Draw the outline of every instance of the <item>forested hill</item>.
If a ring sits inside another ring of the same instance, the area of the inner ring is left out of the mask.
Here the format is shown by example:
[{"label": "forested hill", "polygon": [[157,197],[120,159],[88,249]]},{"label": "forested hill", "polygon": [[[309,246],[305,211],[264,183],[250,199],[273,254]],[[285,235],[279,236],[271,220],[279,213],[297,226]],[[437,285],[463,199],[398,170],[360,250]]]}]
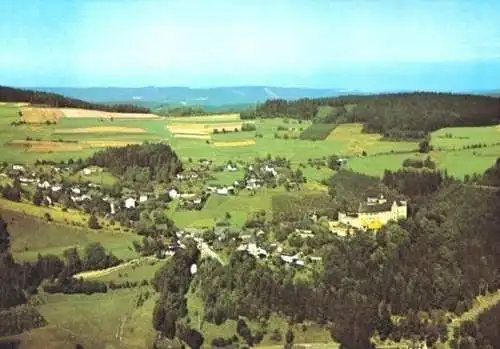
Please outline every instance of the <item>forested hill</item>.
[{"label": "forested hill", "polygon": [[59,94],[23,89],[9,87],[0,85],[0,102],[22,102],[53,107],[86,109],[113,112],[142,113],[151,113],[150,109],[131,104],[117,104],[111,105],[90,103],[82,100],[67,97]]},{"label": "forested hill", "polygon": [[[420,138],[427,133],[443,127],[456,126],[482,126],[500,123],[500,98],[479,95],[423,92],[413,93],[404,93],[369,95],[354,95],[312,99],[302,99],[294,101],[288,101],[281,99],[269,100],[258,106],[255,114],[246,114],[242,117],[288,117],[302,119],[311,119],[317,122],[364,122],[364,132],[383,133],[386,137],[403,138]],[[321,120],[316,119],[321,106],[329,109],[320,116]]]}]

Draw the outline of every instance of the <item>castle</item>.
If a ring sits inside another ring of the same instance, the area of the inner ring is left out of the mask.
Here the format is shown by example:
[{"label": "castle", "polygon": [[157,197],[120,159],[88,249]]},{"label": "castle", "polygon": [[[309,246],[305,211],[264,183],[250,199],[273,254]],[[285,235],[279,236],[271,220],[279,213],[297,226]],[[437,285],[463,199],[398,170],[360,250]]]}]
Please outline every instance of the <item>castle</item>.
[{"label": "castle", "polygon": [[377,230],[392,220],[396,221],[398,220],[407,218],[407,201],[394,201],[390,202],[386,200],[382,194],[378,197],[368,197],[365,203],[360,203],[357,213],[339,212],[338,217],[338,222],[347,226],[359,229],[366,229]]}]

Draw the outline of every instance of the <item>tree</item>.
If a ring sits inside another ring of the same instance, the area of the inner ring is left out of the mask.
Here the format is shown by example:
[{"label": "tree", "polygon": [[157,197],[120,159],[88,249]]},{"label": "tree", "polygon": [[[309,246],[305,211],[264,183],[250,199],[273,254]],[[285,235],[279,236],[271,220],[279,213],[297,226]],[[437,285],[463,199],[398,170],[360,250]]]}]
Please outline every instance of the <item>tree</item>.
[{"label": "tree", "polygon": [[427,137],[419,143],[419,152],[422,153],[428,153],[431,149],[430,143],[430,139],[431,138]]},{"label": "tree", "polygon": [[7,229],[7,224],[4,220],[2,216],[0,216],[0,256],[3,254],[8,252],[10,247],[10,235]]},{"label": "tree", "polygon": [[44,199],[42,191],[39,189],[38,188],[34,194],[33,199],[33,204],[37,206],[41,206],[42,203]]},{"label": "tree", "polygon": [[92,229],[96,230],[101,228],[98,221],[97,217],[93,214],[89,217],[88,223],[88,227]]},{"label": "tree", "polygon": [[285,337],[286,343],[292,344],[294,340],[294,334],[291,328],[288,328],[287,333],[286,331],[286,335]]},{"label": "tree", "polygon": [[199,349],[203,345],[204,339],[201,333],[193,329],[188,329],[183,331],[179,337],[180,339],[186,343],[193,349]]}]

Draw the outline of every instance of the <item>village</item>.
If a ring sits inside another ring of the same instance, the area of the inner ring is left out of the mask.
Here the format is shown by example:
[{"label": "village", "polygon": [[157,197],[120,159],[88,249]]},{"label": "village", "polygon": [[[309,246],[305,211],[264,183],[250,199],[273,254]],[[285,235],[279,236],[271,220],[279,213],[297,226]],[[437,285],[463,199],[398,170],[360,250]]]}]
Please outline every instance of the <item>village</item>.
[{"label": "village", "polygon": [[[264,187],[286,186],[287,190],[300,190],[300,186],[306,181],[300,170],[292,171],[286,159],[258,159],[252,164],[238,164],[230,161],[224,166],[214,166],[211,161],[201,160],[196,164],[177,174],[175,179],[161,190],[133,190],[119,186],[107,187],[89,179],[98,177],[105,169],[95,167],[49,165],[30,167],[17,164],[3,164],[0,176],[9,180],[13,187],[18,185],[31,196],[34,205],[57,206],[82,210],[88,213],[97,214],[107,219],[117,219],[123,226],[136,227],[141,218],[141,211],[149,207],[165,207],[171,203],[177,203],[177,209],[190,210],[202,210],[205,203],[211,195],[225,196],[236,195],[241,191],[248,191],[252,193]],[[162,246],[162,251],[155,251],[158,255],[165,256],[173,254],[177,249],[184,247],[183,240],[194,239],[199,247],[214,253],[230,254],[232,250],[244,251],[263,261],[288,264],[297,267],[305,267],[321,261],[321,257],[315,254],[304,242],[315,237],[314,229],[295,229],[287,240],[281,242],[270,240],[270,228],[255,228],[246,226],[241,229],[236,229],[223,222],[207,229],[195,229],[187,227],[179,227]],[[360,230],[377,230],[391,220],[405,219],[407,215],[407,202],[388,201],[383,195],[372,194],[359,208],[358,212],[339,212],[338,217],[317,217],[315,213],[310,214],[310,227],[321,223],[329,233],[344,236],[355,229]],[[229,185],[213,185],[207,184],[213,174],[223,172],[232,173],[243,172],[243,176]],[[11,186],[7,184],[3,191]]]}]

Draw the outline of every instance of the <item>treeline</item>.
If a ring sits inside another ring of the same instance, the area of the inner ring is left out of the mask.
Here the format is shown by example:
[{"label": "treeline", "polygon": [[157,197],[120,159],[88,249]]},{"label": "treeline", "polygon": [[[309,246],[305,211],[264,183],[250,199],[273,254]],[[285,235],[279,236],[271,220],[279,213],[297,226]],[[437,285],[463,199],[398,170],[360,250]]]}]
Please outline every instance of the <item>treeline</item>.
[{"label": "treeline", "polygon": [[125,147],[113,147],[97,152],[87,159],[87,165],[93,165],[109,169],[115,175],[123,177],[124,180],[129,180],[133,182],[141,181],[150,182],[154,180],[165,182],[169,182],[176,174],[182,171],[182,163],[170,146],[162,143],[146,143],[142,144],[128,145]]},{"label": "treeline", "polygon": [[[438,341],[447,341],[448,312],[461,314],[469,307],[476,296],[500,288],[498,276],[500,262],[498,233],[500,198],[494,191],[469,187],[449,179],[443,174],[431,175],[424,173],[402,171],[396,174],[386,173],[386,187],[394,191],[405,190],[409,196],[421,196],[409,219],[398,224],[390,223],[377,232],[355,232],[342,238],[328,233],[307,238],[305,244],[317,247],[323,261],[323,268],[313,272],[309,280],[296,281],[294,269],[286,268],[277,271],[244,252],[234,252],[227,266],[208,260],[202,262],[193,282],[205,302],[205,320],[217,323],[243,316],[253,319],[269,318],[272,312],[284,315],[296,323],[310,320],[329,326],[333,337],[347,348],[371,348],[370,337],[377,333],[382,340],[389,338],[398,342],[403,338],[419,338],[426,341],[429,347]],[[411,189],[411,183],[419,183],[417,189]],[[359,179],[371,185],[368,178]]]},{"label": "treeline", "polygon": [[[428,133],[443,127],[458,126],[481,126],[498,124],[500,120],[500,98],[486,96],[444,93],[417,92],[413,93],[403,93],[360,96],[355,95],[312,99],[307,98],[294,101],[290,101],[279,99],[269,100],[257,107],[255,113],[250,112],[244,113],[240,117],[249,119],[257,117],[267,118],[282,117],[310,120],[314,120],[317,114],[323,123],[349,122],[362,122],[364,126],[363,131],[371,133],[380,133],[391,138],[422,138]],[[318,114],[318,109],[322,106],[330,106],[331,108]]]},{"label": "treeline", "polygon": [[41,105],[50,107],[69,108],[96,110],[110,112],[139,113],[151,113],[151,109],[131,104],[118,104],[110,105],[90,103],[82,100],[67,97],[59,94],[46,92],[15,88],[0,85],[0,102],[23,102],[37,105]]}]

